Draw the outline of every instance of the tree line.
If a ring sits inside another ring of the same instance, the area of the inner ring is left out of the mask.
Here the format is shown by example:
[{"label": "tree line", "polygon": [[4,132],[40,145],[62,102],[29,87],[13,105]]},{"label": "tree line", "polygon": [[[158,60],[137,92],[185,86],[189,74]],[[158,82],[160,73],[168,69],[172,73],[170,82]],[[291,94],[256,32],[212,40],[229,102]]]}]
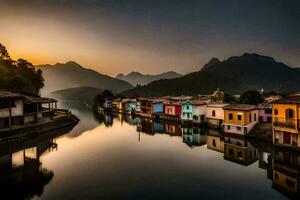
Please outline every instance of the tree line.
[{"label": "tree line", "polygon": [[5,46],[0,43],[0,89],[14,91],[29,92],[27,93],[39,94],[40,89],[44,87],[44,80],[42,75],[42,71],[40,69],[36,70],[33,65],[33,64],[26,60],[21,58],[16,60],[13,60],[10,55]]}]

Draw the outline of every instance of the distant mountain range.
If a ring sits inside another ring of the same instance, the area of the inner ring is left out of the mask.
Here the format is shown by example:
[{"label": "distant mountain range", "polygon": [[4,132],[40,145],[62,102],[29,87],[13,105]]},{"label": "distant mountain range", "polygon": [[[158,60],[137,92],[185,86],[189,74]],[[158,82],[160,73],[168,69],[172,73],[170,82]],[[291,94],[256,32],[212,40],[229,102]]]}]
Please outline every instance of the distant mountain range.
[{"label": "distant mountain range", "polygon": [[97,88],[85,86],[83,87],[71,88],[60,90],[55,91],[48,94],[47,96],[53,98],[60,100],[76,100],[86,102],[93,100],[93,99],[96,95],[101,93],[103,90]]},{"label": "distant mountain range", "polygon": [[132,72],[126,75],[122,74],[117,75],[116,78],[122,80],[126,81],[130,83],[135,86],[139,84],[140,85],[144,85],[148,84],[153,81],[163,79],[169,79],[181,77],[182,75],[178,73],[173,71],[163,73],[154,75],[146,74],[142,74],[138,72]]},{"label": "distant mountain range", "polygon": [[116,93],[124,91],[133,88],[131,84],[125,81],[121,80],[105,75],[99,73],[93,70],[85,68],[75,62],[71,61],[63,64],[62,63],[58,63],[54,65],[40,65],[35,67],[42,70],[45,81],[45,86],[42,90],[42,94],[47,94],[54,91],[77,87],[86,87],[86,86],[102,90],[106,89],[111,90]]},{"label": "distant mountain range", "polygon": [[240,94],[247,90],[254,89],[259,90],[262,88],[266,91],[276,91],[286,93],[300,91],[300,70],[298,69],[292,68],[282,63],[275,61],[273,58],[256,54],[246,53],[240,56],[234,56],[227,59],[228,60],[221,61],[216,58],[211,59],[200,71],[194,72],[181,77],[167,80],[160,80],[152,82],[150,84],[125,91],[122,94],[129,96],[152,96],[175,95],[184,95],[211,94],[216,88],[220,88],[226,92],[232,94]]}]

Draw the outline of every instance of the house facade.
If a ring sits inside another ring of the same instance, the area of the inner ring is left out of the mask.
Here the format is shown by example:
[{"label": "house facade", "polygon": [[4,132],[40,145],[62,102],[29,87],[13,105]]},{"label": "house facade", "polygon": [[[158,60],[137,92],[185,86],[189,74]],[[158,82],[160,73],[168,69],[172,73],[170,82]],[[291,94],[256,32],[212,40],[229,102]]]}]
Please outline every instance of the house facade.
[{"label": "house facade", "polygon": [[153,101],[152,106],[152,114],[160,114],[164,113],[164,106],[163,101]]},{"label": "house facade", "polygon": [[216,103],[212,104],[208,104],[207,106],[206,115],[206,119],[209,125],[213,127],[221,127],[223,125],[224,119],[224,107],[230,104],[226,104],[220,103],[222,104]]},{"label": "house facade", "polygon": [[55,116],[55,112],[57,108],[57,101],[53,99],[47,98],[43,98],[33,95],[12,92],[6,91],[0,91],[0,129],[12,128],[12,127],[16,126],[34,124],[39,122],[42,120],[51,119]]},{"label": "house facade", "polygon": [[300,148],[300,139],[299,135],[300,131],[300,94],[294,94],[282,99],[277,100],[272,102],[273,130],[273,144],[275,145],[293,147]]},{"label": "house facade", "polygon": [[195,123],[200,123],[205,121],[206,110],[207,108],[207,104],[200,100],[191,100],[192,104],[193,121]]},{"label": "house facade", "polygon": [[181,104],[177,102],[165,102],[164,105],[164,113],[167,120],[173,120],[177,121],[180,120],[181,112]]},{"label": "house facade", "polygon": [[259,115],[259,122],[270,123],[272,122],[272,104],[271,104],[267,102],[266,102],[262,104],[260,104],[258,105]]},{"label": "house facade", "polygon": [[224,107],[224,132],[227,133],[231,133],[241,135],[245,135],[249,133],[258,122],[258,110],[257,106],[245,104],[232,104]]},{"label": "house facade", "polygon": [[191,101],[190,100],[186,100],[188,101],[184,101],[182,104],[182,108],[181,119],[184,123],[185,121],[192,122],[193,120],[193,105]]},{"label": "house facade", "polygon": [[140,112],[141,116],[147,117],[151,117],[152,115],[152,105],[153,99],[144,98],[140,98],[138,101],[140,102]]}]

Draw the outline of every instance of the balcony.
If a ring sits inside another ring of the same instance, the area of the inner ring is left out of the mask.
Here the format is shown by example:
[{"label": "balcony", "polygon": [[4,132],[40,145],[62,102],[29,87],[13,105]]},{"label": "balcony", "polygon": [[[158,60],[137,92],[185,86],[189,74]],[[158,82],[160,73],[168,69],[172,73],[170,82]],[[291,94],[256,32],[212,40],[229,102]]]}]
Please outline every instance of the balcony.
[{"label": "balcony", "polygon": [[[279,127],[289,128],[292,129],[296,129],[296,120],[294,119],[281,118],[275,117],[274,120],[273,125]],[[298,120],[298,124],[299,126],[299,122]]]}]

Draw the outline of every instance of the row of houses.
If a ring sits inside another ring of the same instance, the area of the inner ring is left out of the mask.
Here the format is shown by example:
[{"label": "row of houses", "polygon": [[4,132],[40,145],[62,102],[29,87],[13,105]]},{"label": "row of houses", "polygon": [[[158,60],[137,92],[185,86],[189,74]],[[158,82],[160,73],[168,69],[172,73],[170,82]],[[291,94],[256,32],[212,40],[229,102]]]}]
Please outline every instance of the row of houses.
[{"label": "row of houses", "polygon": [[265,120],[264,112],[266,109],[251,105],[243,104],[229,104],[217,102],[212,102],[206,98],[193,99],[190,97],[164,97],[162,98],[151,98],[127,99],[117,100],[113,102],[114,108],[121,112],[130,113],[133,111],[138,115],[149,118],[158,119],[190,124],[199,124],[206,122],[213,127],[224,128],[225,132],[242,135],[245,135],[250,132],[253,127],[260,121],[258,119]]}]

